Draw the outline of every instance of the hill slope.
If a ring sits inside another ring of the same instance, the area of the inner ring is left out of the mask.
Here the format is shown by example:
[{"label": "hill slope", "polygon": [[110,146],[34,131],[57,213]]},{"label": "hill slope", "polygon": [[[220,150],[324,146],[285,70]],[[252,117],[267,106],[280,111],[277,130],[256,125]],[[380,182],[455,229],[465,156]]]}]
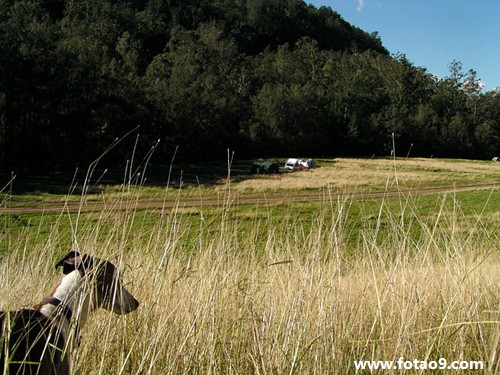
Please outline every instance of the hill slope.
[{"label": "hill slope", "polygon": [[[412,146],[413,155],[485,157],[498,152],[500,136],[499,96],[494,93],[482,96],[473,86],[475,76],[462,74],[460,65],[455,65],[455,74],[440,82],[402,56],[390,57],[375,33],[369,34],[345,22],[339,14],[329,8],[318,9],[299,0],[266,0],[110,1],[22,0],[0,2],[0,37],[0,165],[6,169],[72,169],[78,165],[87,165],[114,141],[139,125],[141,137],[136,147],[137,155],[146,155],[159,138],[153,162],[167,163],[177,146],[182,159],[222,159],[228,148],[237,151],[237,157],[271,154],[301,153],[313,155],[388,154],[391,148],[391,132],[404,150]],[[108,154],[109,161],[125,164],[135,146],[134,137],[129,137]]]}]

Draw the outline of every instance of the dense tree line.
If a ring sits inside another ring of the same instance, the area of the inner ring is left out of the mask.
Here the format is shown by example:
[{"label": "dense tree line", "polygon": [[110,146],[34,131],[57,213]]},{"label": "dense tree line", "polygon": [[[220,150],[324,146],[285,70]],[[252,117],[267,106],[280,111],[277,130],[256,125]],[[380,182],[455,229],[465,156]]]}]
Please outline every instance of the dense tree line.
[{"label": "dense tree line", "polygon": [[[139,125],[143,152],[160,138],[155,160],[161,162],[171,155],[177,145],[183,159],[222,158],[227,148],[236,150],[239,157],[294,154],[314,155],[388,155],[393,132],[400,148],[406,150],[413,144],[412,155],[487,158],[500,152],[500,95],[496,90],[483,94],[474,70],[465,72],[459,62],[451,62],[449,77],[439,79],[416,67],[404,55],[390,56],[375,33],[369,34],[349,24],[330,8],[316,8],[299,0],[78,0],[0,0],[0,165],[4,168],[71,168],[79,164],[86,165],[104,150],[113,140]],[[122,151],[129,153],[131,144],[122,144]]]}]

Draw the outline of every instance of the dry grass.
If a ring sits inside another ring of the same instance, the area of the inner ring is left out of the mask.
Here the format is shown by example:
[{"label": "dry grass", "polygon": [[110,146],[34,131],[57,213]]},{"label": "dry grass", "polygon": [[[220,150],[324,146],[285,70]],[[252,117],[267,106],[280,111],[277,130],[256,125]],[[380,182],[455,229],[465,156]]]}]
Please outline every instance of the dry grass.
[{"label": "dry grass", "polygon": [[[73,245],[81,251],[107,258],[120,265],[128,288],[141,302],[139,310],[122,318],[105,312],[94,313],[83,333],[82,345],[74,354],[75,374],[354,374],[353,360],[392,360],[402,356],[408,359],[433,360],[440,358],[484,361],[487,375],[499,372],[500,322],[500,267],[498,226],[484,225],[479,215],[476,221],[459,221],[460,211],[438,211],[433,226],[425,226],[410,205],[406,210],[409,221],[396,217],[381,203],[380,216],[364,229],[356,253],[347,251],[344,223],[348,212],[346,202],[334,203],[333,215],[325,215],[332,208],[329,201],[315,214],[313,226],[308,231],[292,220],[285,230],[276,231],[267,217],[256,218],[253,230],[242,231],[237,221],[231,220],[228,208],[221,211],[219,233],[210,232],[210,223],[202,223],[193,239],[182,241],[187,233],[177,209],[159,214],[153,222],[139,222],[133,207],[122,215],[104,212],[87,224],[82,217],[78,231],[74,230]],[[0,261],[0,309],[17,308],[38,301],[59,277],[52,266],[63,251],[59,225],[54,225],[40,245],[38,230],[31,228],[9,240],[9,254]],[[384,214],[392,219],[390,231],[382,236],[377,223]],[[99,240],[99,231],[111,219],[114,226],[104,241]],[[416,239],[410,235],[410,226],[421,226],[421,235]],[[257,248],[257,237],[266,238],[263,248]]]},{"label": "dry grass", "polygon": [[269,190],[277,191],[282,190],[328,188],[343,190],[350,192],[362,190],[385,190],[388,176],[393,176],[389,181],[390,185],[396,185],[394,171],[396,167],[399,182],[404,187],[418,188],[436,186],[450,186],[454,184],[462,184],[482,182],[498,182],[500,178],[500,163],[484,162],[474,162],[463,160],[458,160],[453,162],[437,159],[424,159],[418,158],[393,160],[389,159],[348,159],[338,158],[334,163],[326,161],[320,163],[321,167],[305,172],[281,175],[277,176],[269,175],[243,181],[234,186],[237,190],[243,191],[248,190],[262,191]]}]

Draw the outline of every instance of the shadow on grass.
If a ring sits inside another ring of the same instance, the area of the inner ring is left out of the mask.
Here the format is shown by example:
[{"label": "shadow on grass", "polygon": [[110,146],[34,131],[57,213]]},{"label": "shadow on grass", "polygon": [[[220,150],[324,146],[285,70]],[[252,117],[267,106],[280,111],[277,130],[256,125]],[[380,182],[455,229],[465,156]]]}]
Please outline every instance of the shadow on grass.
[{"label": "shadow on grass", "polygon": [[[232,182],[239,182],[253,177],[250,173],[251,166],[255,161],[252,160],[233,161],[229,174],[227,161],[222,161],[195,163],[176,165],[171,168],[167,166],[152,166],[134,173],[130,173],[123,168],[109,169],[96,169],[88,179],[87,170],[79,170],[75,172],[18,173],[12,182],[10,175],[0,174],[0,189],[4,188],[2,193],[11,193],[15,195],[31,194],[72,195],[81,195],[85,186],[87,193],[97,194],[103,191],[105,186],[116,186],[129,184],[134,186],[169,187],[176,188],[190,186],[211,186],[225,184],[229,175]],[[278,161],[282,171],[283,161]]]}]

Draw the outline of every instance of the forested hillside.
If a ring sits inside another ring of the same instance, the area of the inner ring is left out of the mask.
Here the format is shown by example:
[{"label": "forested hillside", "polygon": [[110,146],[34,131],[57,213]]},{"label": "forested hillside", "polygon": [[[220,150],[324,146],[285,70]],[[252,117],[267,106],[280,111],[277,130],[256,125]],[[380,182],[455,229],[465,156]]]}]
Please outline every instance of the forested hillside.
[{"label": "forested hillside", "polygon": [[[293,155],[385,155],[389,154],[392,132],[402,153],[412,146],[412,156],[488,158],[500,153],[500,94],[495,91],[481,94],[476,72],[464,70],[459,61],[450,63],[450,76],[439,80],[413,64],[403,55],[391,56],[375,33],[369,34],[349,24],[333,10],[323,7],[318,9],[299,0],[184,0],[118,1],[96,0],[0,0],[0,164],[3,169],[70,169],[93,160],[114,140],[140,124],[139,152],[145,153],[157,140],[161,140],[154,157],[156,163],[167,162],[178,145],[182,160],[223,158],[228,148],[235,150],[238,157]],[[112,153],[115,160],[124,162],[129,155],[136,137],[131,137]]]}]

